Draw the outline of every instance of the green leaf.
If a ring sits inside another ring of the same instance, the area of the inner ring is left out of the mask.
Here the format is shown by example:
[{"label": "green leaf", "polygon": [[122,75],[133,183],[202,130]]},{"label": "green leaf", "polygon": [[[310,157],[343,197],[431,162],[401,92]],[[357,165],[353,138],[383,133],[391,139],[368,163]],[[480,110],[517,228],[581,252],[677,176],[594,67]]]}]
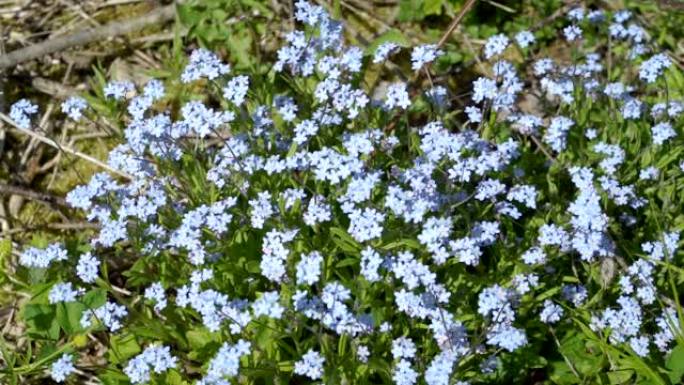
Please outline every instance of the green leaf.
[{"label": "green leaf", "polygon": [[293,142],[290,147],[287,154],[286,153],[286,157],[290,157],[294,155],[297,152],[298,148],[298,144],[295,142]]},{"label": "green leaf", "polygon": [[405,47],[409,46],[410,42],[402,32],[396,29],[390,29],[372,41],[365,50],[365,52],[368,56],[374,54],[378,47],[383,44],[388,42],[392,42],[398,45]]},{"label": "green leaf", "polygon": [[[274,354],[275,344],[276,346],[274,335],[272,329],[266,326],[259,326],[257,329],[256,336],[255,340],[260,349],[264,350],[268,355]],[[267,323],[269,321],[263,321]]]},{"label": "green leaf", "polygon": [[12,247],[12,243],[11,239],[7,238],[0,240],[0,266],[2,266],[3,265],[5,260],[11,255]]},{"label": "green leaf", "polygon": [[342,250],[348,253],[355,254],[359,253],[361,249],[361,245],[352,238],[346,231],[338,227],[330,228],[331,237],[334,243]]},{"label": "green leaf", "polygon": [[423,19],[423,0],[401,0],[399,4],[399,9],[398,20],[402,22],[413,21],[418,21]]},{"label": "green leaf", "polygon": [[235,29],[222,31],[221,35],[225,33],[228,37],[228,45],[231,56],[231,61],[235,64],[236,68],[250,68],[250,67],[254,61],[254,55],[251,53],[253,45],[252,37],[247,28],[240,29],[234,28]]},{"label": "green leaf", "polygon": [[394,249],[401,248],[409,248],[417,250],[421,248],[420,243],[414,239],[407,238],[397,241],[389,243],[380,247],[381,250],[390,251]]},{"label": "green leaf", "polygon": [[28,327],[29,333],[33,335],[38,336],[52,340],[57,340],[59,337],[60,326],[55,316],[55,307],[50,305],[34,304],[27,304],[23,310],[23,317]]},{"label": "green leaf", "polygon": [[354,265],[358,263],[358,258],[350,257],[349,257],[342,260],[335,265],[338,268]]},{"label": "green leaf", "polygon": [[635,354],[631,352],[631,356],[628,356],[618,361],[618,365],[624,368],[629,368],[634,369],[638,377],[642,381],[638,381],[641,383],[656,384],[660,384],[665,385],[666,383],[663,377],[657,373],[645,362],[641,358]]},{"label": "green leaf", "polygon": [[680,383],[681,379],[684,374],[684,346],[678,344],[672,351],[668,357],[665,366],[669,370],[668,375],[670,379],[673,383]]},{"label": "green leaf", "polygon": [[266,16],[270,16],[274,13],[273,12],[271,8],[265,4],[264,4],[262,0],[241,0],[242,4],[251,8]]},{"label": "green leaf", "polygon": [[103,384],[108,385],[126,385],[130,384],[129,378],[122,373],[115,370],[114,368],[108,367],[106,372],[98,376],[98,379],[101,380]]},{"label": "green leaf", "polygon": [[164,377],[165,377],[163,383],[160,379],[160,383],[162,383],[166,385],[185,385],[190,383],[186,381],[185,381],[181,375],[177,370],[172,369],[167,372],[166,373]]},{"label": "green leaf", "polygon": [[389,363],[385,360],[377,357],[373,357],[369,359],[368,364],[369,368],[379,374],[386,378],[391,378],[391,369]]},{"label": "green leaf", "polygon": [[109,361],[116,364],[126,361],[129,358],[139,353],[141,349],[136,339],[134,334],[130,334],[123,336],[117,335],[113,335],[110,340],[110,349],[108,353]]},{"label": "green leaf", "polygon": [[192,27],[197,25],[201,22],[204,17],[204,13],[198,11],[194,9],[192,5],[180,4],[176,7],[179,19],[181,23],[189,27]]},{"label": "green leaf", "polygon": [[62,303],[64,302],[56,304],[56,318],[58,323],[67,334],[73,334],[83,329],[80,322],[82,315],[86,308],[82,303],[74,302]]},{"label": "green leaf", "polygon": [[247,272],[255,274],[261,273],[260,261],[251,260],[246,263],[245,268]]},{"label": "green leaf", "polygon": [[537,296],[535,298],[536,301],[542,301],[548,298],[552,297],[559,292],[560,292],[561,288],[559,287],[555,287],[545,291]]},{"label": "green leaf", "polygon": [[599,356],[595,354],[592,354],[592,350],[588,345],[589,340],[584,334],[572,334],[567,336],[561,341],[560,352],[571,361],[575,369],[581,374],[587,376],[592,377],[599,373],[604,365],[604,360]]},{"label": "green leaf", "polygon": [[338,342],[338,346],[337,353],[340,357],[344,357],[346,352],[347,345],[348,339],[348,335],[346,334],[342,334]]},{"label": "green leaf", "polygon": [[198,350],[202,348],[209,343],[214,339],[212,333],[205,329],[194,329],[190,330],[186,333],[186,337],[190,346],[194,350]]},{"label": "green leaf", "polygon": [[85,305],[87,309],[95,309],[102,306],[106,303],[107,295],[106,290],[100,288],[96,288],[87,292],[82,298],[81,302]]},{"label": "green leaf", "polygon": [[563,385],[578,384],[581,380],[575,376],[570,367],[563,361],[554,361],[551,364],[550,380],[555,384]]},{"label": "green leaf", "polygon": [[129,331],[140,337],[146,337],[152,339],[158,340],[165,341],[169,340],[169,333],[159,319],[156,318],[152,319],[148,319],[144,326],[130,326]]},{"label": "green leaf", "polygon": [[294,369],[294,361],[282,361],[277,364],[278,365],[278,369],[283,372],[292,372]]},{"label": "green leaf", "polygon": [[225,20],[228,16],[228,15],[224,10],[220,9],[216,9],[211,12],[212,19],[219,21]]},{"label": "green leaf", "polygon": [[42,249],[46,248],[49,244],[49,240],[46,238],[44,234],[38,233],[33,234],[33,235],[29,244],[34,247],[41,249]]},{"label": "green leaf", "polygon": [[444,4],[444,0],[423,0],[423,11],[425,15],[438,15],[442,13],[442,8]]},{"label": "green leaf", "polygon": [[54,355],[58,350],[56,343],[52,342],[48,342],[43,345],[36,356],[36,361],[51,359],[49,358]]},{"label": "green leaf", "polygon": [[611,385],[624,384],[628,383],[632,383],[632,378],[635,372],[631,370],[619,370],[617,371],[612,371],[607,373],[608,379]]}]

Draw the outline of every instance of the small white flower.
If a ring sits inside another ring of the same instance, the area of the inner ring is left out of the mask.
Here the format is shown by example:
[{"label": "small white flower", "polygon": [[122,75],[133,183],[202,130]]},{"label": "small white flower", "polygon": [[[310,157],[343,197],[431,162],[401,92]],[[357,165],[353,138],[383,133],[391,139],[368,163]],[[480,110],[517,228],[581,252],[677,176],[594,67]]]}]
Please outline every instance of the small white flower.
[{"label": "small white flower", "polygon": [[487,41],[485,45],[485,58],[488,59],[503,53],[507,47],[510,41],[509,41],[508,37],[502,34],[498,34],[490,37]]},{"label": "small white flower", "polygon": [[87,108],[87,103],[84,98],[76,97],[70,97],[61,104],[62,111],[73,120],[77,121],[81,119],[83,110]]},{"label": "small white flower", "polygon": [[314,380],[321,379],[323,375],[323,367],[325,360],[325,358],[321,356],[321,354],[317,352],[312,349],[308,349],[310,350],[302,357],[303,358],[295,363],[294,373],[300,375],[308,377]]},{"label": "small white flower", "polygon": [[53,304],[61,302],[74,302],[78,296],[84,294],[84,289],[80,288],[74,289],[72,283],[67,282],[65,283],[59,283],[54,285],[51,289],[48,296],[49,302]]},{"label": "small white flower", "polygon": [[529,31],[525,30],[525,31],[518,32],[515,36],[515,39],[518,45],[522,48],[527,48],[527,47],[535,42],[535,38],[533,34]]},{"label": "small white flower", "polygon": [[373,59],[373,63],[376,64],[383,62],[393,53],[399,49],[398,45],[392,42],[386,42],[377,47]]},{"label": "small white flower", "polygon": [[428,44],[415,47],[412,52],[411,57],[412,65],[412,69],[416,71],[420,70],[424,65],[430,63],[443,54],[443,51],[439,50],[437,45],[432,44]]},{"label": "small white flower", "polygon": [[69,354],[63,354],[60,358],[51,365],[50,375],[53,380],[59,383],[64,382],[68,376],[76,370],[73,364],[73,355]]},{"label": "small white flower", "polygon": [[407,109],[411,104],[408,92],[406,90],[406,84],[402,83],[396,83],[389,86],[387,92],[385,103],[385,107],[389,109],[399,107],[403,109]]},{"label": "small white flower", "polygon": [[563,33],[567,41],[574,41],[582,37],[582,32],[581,28],[575,25],[572,25],[568,26],[563,29]]}]

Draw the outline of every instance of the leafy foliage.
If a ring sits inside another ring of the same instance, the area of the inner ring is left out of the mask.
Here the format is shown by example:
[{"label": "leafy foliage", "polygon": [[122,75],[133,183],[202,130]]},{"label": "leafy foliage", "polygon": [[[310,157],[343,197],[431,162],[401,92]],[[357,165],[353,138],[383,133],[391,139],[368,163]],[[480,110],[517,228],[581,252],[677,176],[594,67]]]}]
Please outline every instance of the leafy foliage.
[{"label": "leafy foliage", "polygon": [[[108,81],[98,70],[84,111],[77,102],[63,105],[66,115],[107,119],[123,130],[122,143],[109,154],[108,164],[129,178],[118,178],[102,172],[68,194],[67,201],[101,227],[95,235],[51,243],[39,237],[21,251],[13,285],[31,295],[20,311],[31,348],[23,357],[2,345],[3,379],[11,383],[50,375],[54,381],[77,383],[90,374],[106,384],[149,383],[165,384],[284,383],[501,383],[678,383],[683,376],[680,289],[683,279],[678,235],[684,225],[684,163],[682,159],[682,74],[627,12],[597,13],[575,7],[565,14],[560,32],[542,28],[522,40],[518,24],[506,25],[502,35],[486,26],[476,28],[487,37],[467,105],[455,108],[446,77],[458,59],[433,44],[414,47],[402,32],[389,29],[365,49],[345,46],[342,26],[321,7],[298,1],[294,18],[302,29],[288,34],[273,64],[249,53],[271,12],[257,1],[190,1],[180,5],[179,18],[202,47],[224,47],[223,56],[202,48],[172,62],[146,85]],[[400,1],[399,19],[416,22],[451,12],[455,4],[448,1]],[[396,62],[414,70],[410,81],[387,84],[381,91],[365,89],[370,74]],[[539,43],[552,37],[568,54],[551,61]],[[12,119],[31,124],[33,106],[26,101],[12,108]],[[96,365],[83,364],[93,345],[103,350]],[[0,263],[10,259],[12,244],[0,243]],[[232,23],[234,15],[254,15]]]}]

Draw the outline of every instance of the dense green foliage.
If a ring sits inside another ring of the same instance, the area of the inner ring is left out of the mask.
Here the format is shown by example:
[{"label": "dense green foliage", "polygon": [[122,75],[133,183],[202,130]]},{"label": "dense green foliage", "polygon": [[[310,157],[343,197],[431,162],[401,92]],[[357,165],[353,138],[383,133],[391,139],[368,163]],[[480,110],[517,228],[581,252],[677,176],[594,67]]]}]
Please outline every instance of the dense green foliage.
[{"label": "dense green foliage", "polygon": [[[311,23],[288,8],[278,9],[253,0],[189,1],[178,7],[178,28],[189,32],[165,49],[165,66],[150,75],[164,87],[112,82],[96,68],[84,113],[91,120],[103,119],[122,132],[108,162],[120,175],[101,173],[66,196],[74,211],[102,227],[59,239],[39,233],[14,255],[9,241],[0,242],[0,260],[6,267],[1,281],[21,298],[20,318],[25,328],[21,350],[1,340],[0,383],[17,384],[56,380],[54,363],[66,356],[79,371],[65,369],[67,383],[79,384],[95,378],[105,384],[127,384],[145,370],[130,364],[147,360],[150,347],[168,346],[173,360],[161,354],[159,370],[147,368],[149,384],[171,384],[402,383],[431,383],[676,384],[684,374],[684,336],[681,332],[684,253],[676,247],[684,224],[684,114],[676,111],[684,95],[684,76],[674,59],[647,78],[649,60],[675,46],[682,27],[675,14],[663,14],[650,39],[610,37],[612,24],[642,26],[636,18],[652,6],[636,6],[629,21],[615,22],[617,10],[607,10],[602,22],[570,17],[560,1],[540,1],[510,5],[478,4],[435,58],[421,60],[415,51],[437,41],[462,3],[448,0],[405,0],[377,7],[380,28],[357,22],[370,11],[358,2],[332,1],[325,17],[317,7]],[[325,358],[320,377],[296,368],[311,350]],[[518,31],[532,30],[535,42],[528,47],[513,40]],[[98,260],[94,275],[80,271],[89,252]],[[634,301],[640,311],[619,313],[624,297]],[[220,352],[247,340],[250,348],[241,354]],[[378,49],[396,43],[394,55],[376,60]],[[344,37],[335,38],[335,18],[346,20]],[[557,242],[541,235],[547,225],[557,226]],[[395,346],[406,337],[416,345],[402,354]],[[123,306],[123,317],[103,308],[108,303]],[[545,57],[555,62],[546,72],[535,67]],[[580,301],[567,292],[581,286],[587,295]],[[581,27],[581,38],[571,39],[565,27]],[[536,248],[544,255],[530,262],[525,255]],[[498,33],[511,37],[504,45],[492,43]],[[658,335],[669,335],[663,349],[656,348]],[[54,292],[63,283],[73,283],[63,294]],[[639,337],[646,337],[649,348],[640,351]],[[543,316],[545,309],[554,309],[560,318]],[[479,120],[466,109],[475,107],[482,116]],[[317,65],[305,74],[308,57]],[[360,44],[358,52],[342,43]],[[415,293],[419,305],[405,298]],[[302,36],[288,35],[296,27]]]}]

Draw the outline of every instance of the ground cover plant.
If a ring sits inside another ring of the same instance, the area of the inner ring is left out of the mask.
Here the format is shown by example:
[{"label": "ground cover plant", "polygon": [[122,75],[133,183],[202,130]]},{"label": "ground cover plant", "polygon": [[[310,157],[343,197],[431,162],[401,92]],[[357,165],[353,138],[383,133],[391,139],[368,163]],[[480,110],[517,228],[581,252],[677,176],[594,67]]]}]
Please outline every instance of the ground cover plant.
[{"label": "ground cover plant", "polygon": [[[2,344],[2,381],[18,384],[31,379],[67,383],[144,384],[316,383],[335,384],[622,383],[679,384],[684,373],[679,292],[684,278],[679,244],[683,221],[684,158],[681,139],[684,80],[676,62],[662,51],[630,11],[572,7],[562,15],[563,27],[557,32],[564,55],[548,57],[536,45],[540,36],[527,29],[489,35],[476,61],[483,73],[472,81],[469,104],[454,107],[447,78],[436,67],[449,54],[435,43],[413,46],[391,34],[366,49],[346,44],[343,24],[319,5],[296,1],[295,29],[287,34],[274,62],[236,66],[207,48],[197,48],[144,85],[107,79],[99,73],[93,92],[61,102],[61,111],[72,120],[105,118],[122,129],[122,141],[110,152],[103,170],[67,194],[66,202],[100,227],[96,234],[52,242],[37,238],[20,251],[12,285],[30,295],[20,311],[32,349],[18,354]],[[381,92],[367,89],[367,73],[387,70],[390,58],[404,56],[411,65],[411,78],[389,81]],[[35,131],[39,106],[24,98],[12,104],[7,117],[18,130]],[[107,350],[102,360],[88,360],[94,344]]]}]

